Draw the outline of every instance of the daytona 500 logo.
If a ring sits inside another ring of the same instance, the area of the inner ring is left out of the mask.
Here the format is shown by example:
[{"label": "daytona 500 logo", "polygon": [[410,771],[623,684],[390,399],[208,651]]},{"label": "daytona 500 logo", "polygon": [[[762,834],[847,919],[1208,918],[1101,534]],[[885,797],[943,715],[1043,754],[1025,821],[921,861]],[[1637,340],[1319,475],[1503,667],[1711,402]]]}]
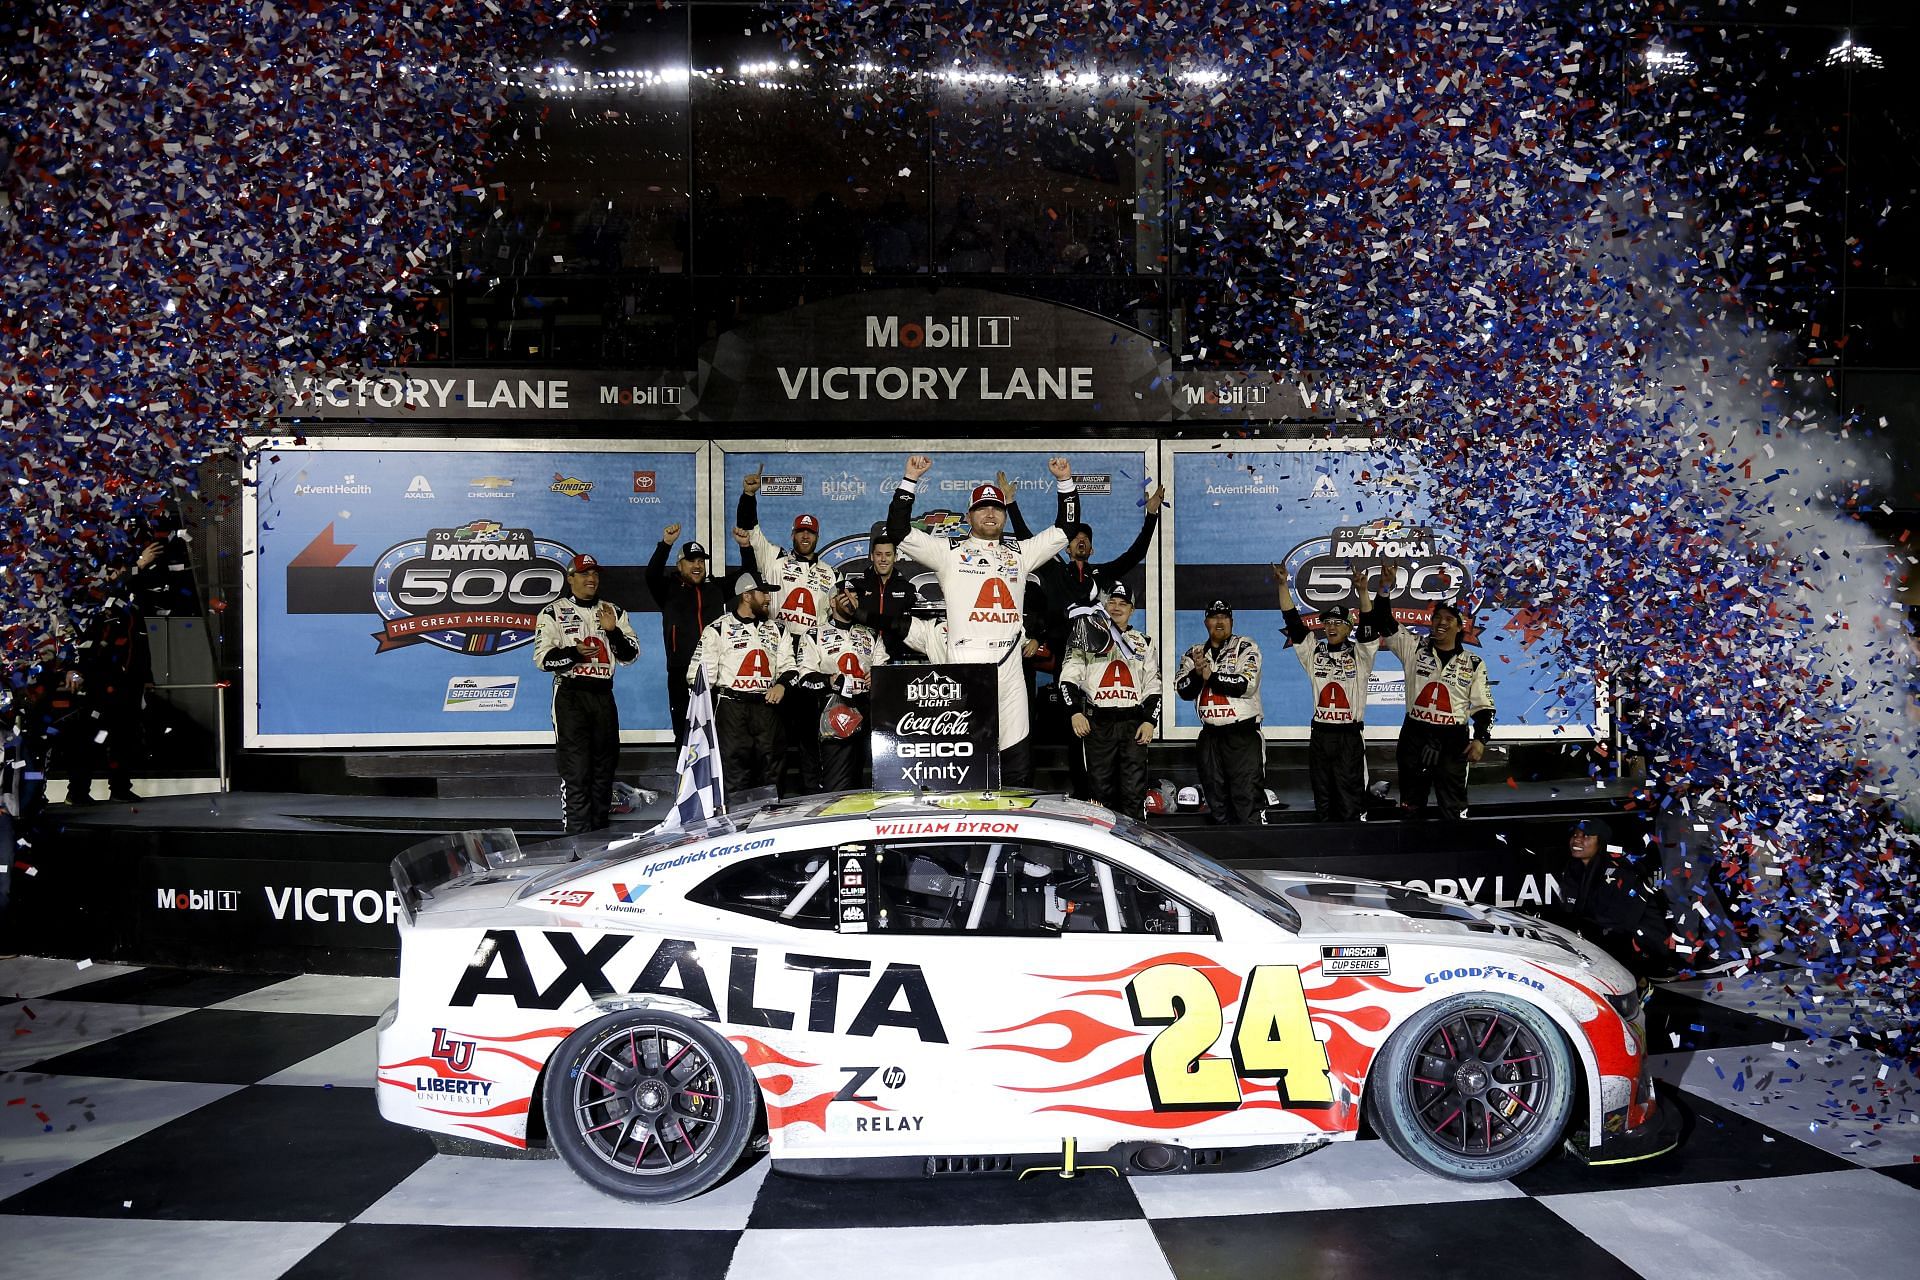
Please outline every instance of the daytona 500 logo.
[{"label": "daytona 500 logo", "polygon": [[1358,605],[1352,589],[1351,568],[1383,565],[1381,577],[1370,584],[1376,596],[1386,596],[1398,621],[1426,623],[1433,604],[1445,601],[1470,612],[1475,583],[1470,565],[1456,553],[1441,550],[1432,528],[1381,519],[1365,525],[1335,527],[1331,535],[1309,539],[1295,546],[1283,559],[1303,614],[1310,617],[1335,604]]},{"label": "daytona 500 logo", "polygon": [[380,654],[426,641],[454,653],[484,655],[503,652],[531,643],[539,610],[562,594],[573,551],[563,544],[535,538],[529,529],[509,529],[494,521],[478,518],[459,528],[431,529],[426,536],[390,546],[377,561],[373,575],[373,600],[386,625],[375,636]]}]

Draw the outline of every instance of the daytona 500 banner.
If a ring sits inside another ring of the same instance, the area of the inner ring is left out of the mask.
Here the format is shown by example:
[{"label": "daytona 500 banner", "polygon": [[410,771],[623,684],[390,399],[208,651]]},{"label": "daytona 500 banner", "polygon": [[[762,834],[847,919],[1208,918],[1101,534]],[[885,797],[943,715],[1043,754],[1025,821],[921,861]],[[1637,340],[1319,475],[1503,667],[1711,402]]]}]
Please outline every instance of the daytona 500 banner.
[{"label": "daytona 500 banner", "polygon": [[[1312,710],[1311,683],[1287,643],[1270,565],[1284,562],[1304,621],[1317,629],[1319,608],[1353,602],[1349,565],[1382,565],[1387,594],[1401,625],[1423,633],[1431,604],[1440,599],[1458,604],[1469,619],[1468,645],[1486,661],[1496,707],[1495,738],[1537,739],[1557,731],[1586,738],[1594,734],[1595,698],[1591,680],[1575,680],[1563,699],[1556,693],[1568,674],[1545,659],[1526,613],[1492,606],[1477,574],[1470,530],[1457,529],[1417,500],[1418,482],[1380,453],[1305,443],[1293,447],[1239,443],[1236,447],[1172,444],[1174,516],[1173,636],[1161,640],[1174,719],[1162,723],[1197,729],[1192,705],[1171,696],[1171,676],[1184,649],[1205,639],[1204,612],[1211,599],[1223,597],[1234,610],[1234,630],[1261,645],[1264,724],[1270,737],[1306,738]],[[1364,710],[1369,739],[1392,739],[1404,717],[1404,676],[1399,660],[1382,648]]]},{"label": "daytona 500 banner", "polygon": [[551,742],[550,677],[533,666],[533,629],[539,611],[562,592],[571,556],[588,551],[602,563],[602,596],[632,612],[643,652],[614,682],[624,741],[664,740],[669,736],[659,623],[641,571],[667,523],[683,525],[682,539],[698,537],[701,446],[631,451],[607,444],[591,450],[469,449],[434,441],[340,440],[262,448],[251,490],[246,742],[248,746],[485,745]]}]

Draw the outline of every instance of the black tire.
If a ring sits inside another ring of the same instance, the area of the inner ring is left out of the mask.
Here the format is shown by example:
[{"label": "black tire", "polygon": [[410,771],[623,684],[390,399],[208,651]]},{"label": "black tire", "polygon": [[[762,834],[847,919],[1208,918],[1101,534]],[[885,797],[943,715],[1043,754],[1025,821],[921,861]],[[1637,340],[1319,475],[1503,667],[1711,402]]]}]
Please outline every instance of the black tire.
[{"label": "black tire", "polygon": [[711,1026],[677,1014],[654,1010],[623,1010],[579,1027],[561,1043],[548,1068],[542,1098],[549,1139],[561,1159],[580,1177],[610,1195],[636,1202],[671,1203],[706,1192],[732,1170],[747,1145],[758,1109],[756,1083],[738,1051]]},{"label": "black tire", "polygon": [[1390,1147],[1411,1163],[1448,1179],[1473,1182],[1499,1181],[1518,1175],[1556,1149],[1565,1133],[1576,1093],[1576,1059],[1556,1023],[1536,1006],[1506,995],[1478,992],[1451,997],[1420,1012],[1395,1032],[1377,1056],[1365,1090],[1366,1117]]}]

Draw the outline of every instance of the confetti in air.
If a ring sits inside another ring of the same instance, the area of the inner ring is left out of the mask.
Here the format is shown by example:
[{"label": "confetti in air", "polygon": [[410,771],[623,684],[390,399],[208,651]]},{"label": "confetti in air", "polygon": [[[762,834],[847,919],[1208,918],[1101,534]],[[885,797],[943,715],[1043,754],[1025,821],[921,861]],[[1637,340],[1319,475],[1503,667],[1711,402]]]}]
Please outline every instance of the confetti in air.
[{"label": "confetti in air", "polygon": [[562,0],[361,0],[357,3],[269,2],[231,5],[13,5],[0,36],[0,260],[7,264],[0,314],[0,495],[0,653],[13,688],[83,634],[108,570],[130,565],[152,514],[191,492],[200,462],[271,423],[275,382],[294,373],[404,357],[408,314],[463,220],[485,206],[489,127],[507,98],[503,72],[539,40],[593,28]]},{"label": "confetti in air", "polygon": [[[1554,4],[1541,0],[1293,2],[1038,7],[1015,4],[814,5],[782,27],[792,49],[814,65],[889,65],[897,76],[931,75],[974,102],[1083,106],[1087,147],[1145,121],[1170,139],[1171,233],[1192,282],[1191,338],[1205,364],[1307,373],[1348,419],[1376,429],[1471,549],[1497,603],[1565,668],[1611,680],[1624,696],[1627,732],[1651,769],[1636,803],[1730,882],[1745,947],[1731,943],[1714,895],[1683,884],[1682,962],[1786,962],[1847,988],[1860,1017],[1826,1031],[1909,1055],[1915,1048],[1914,878],[1896,807],[1913,788],[1916,740],[1907,691],[1911,653],[1888,558],[1856,516],[1875,472],[1871,438],[1781,369],[1835,349],[1805,301],[1826,264],[1813,226],[1835,203],[1831,142],[1785,147],[1780,122],[1751,116],[1751,76],[1817,74],[1742,54],[1726,31],[1677,24],[1663,3]],[[1694,15],[1735,14],[1731,3],[1688,6]]]},{"label": "confetti in air", "polygon": [[[1171,240],[1188,282],[1189,351],[1200,365],[1284,371],[1377,432],[1470,546],[1497,603],[1565,668],[1616,681],[1650,784],[1636,801],[1711,850],[1734,890],[1747,961],[1803,967],[1860,1012],[1825,1031],[1906,1055],[1916,1048],[1913,853],[1897,819],[1914,786],[1909,640],[1884,554],[1857,519],[1875,471],[1871,424],[1844,424],[1788,372],[1844,342],[1809,310],[1828,263],[1813,229],[1836,204],[1830,140],[1782,141],[1783,123],[1748,109],[1753,75],[1850,74],[1864,63],[1747,59],[1713,19],[1740,6],[1655,0],[1153,0],[1072,5],[811,1],[773,18],[802,76],[858,67],[861,85],[835,106],[847,129],[919,128],[888,84],[935,83],[962,102],[1041,103],[1054,125],[1079,119],[1089,152],[1163,139]],[[191,489],[199,460],[270,420],[274,380],[306,370],[403,358],[408,315],[463,221],[497,208],[483,169],[508,67],[571,25],[590,39],[591,14],[555,0],[313,2],[281,5],[39,6],[0,31],[0,260],[7,263],[0,407],[10,446],[0,457],[0,647],[14,683],[79,635],[103,568],[126,564],[142,513]],[[942,155],[1019,153],[1022,107],[941,113]],[[1707,947],[1718,923],[1703,896],[1688,936]]]}]

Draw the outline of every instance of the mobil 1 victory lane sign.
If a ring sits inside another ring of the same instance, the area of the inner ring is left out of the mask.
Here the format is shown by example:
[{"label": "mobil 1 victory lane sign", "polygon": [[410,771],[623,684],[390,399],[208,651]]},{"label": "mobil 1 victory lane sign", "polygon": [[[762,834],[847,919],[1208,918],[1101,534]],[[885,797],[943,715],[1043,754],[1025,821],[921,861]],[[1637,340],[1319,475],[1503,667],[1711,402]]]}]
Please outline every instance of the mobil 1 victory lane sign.
[{"label": "mobil 1 victory lane sign", "polygon": [[885,664],[872,670],[872,743],[874,786],[882,790],[958,791],[993,788],[999,784],[998,735],[998,686],[995,668],[985,664]]},{"label": "mobil 1 victory lane sign", "polygon": [[886,421],[972,420],[1013,411],[1020,420],[1166,420],[1170,362],[1165,350],[1137,331],[1071,307],[972,289],[878,291],[831,299],[747,323],[719,337],[701,362],[698,396],[702,417],[718,420]]}]

